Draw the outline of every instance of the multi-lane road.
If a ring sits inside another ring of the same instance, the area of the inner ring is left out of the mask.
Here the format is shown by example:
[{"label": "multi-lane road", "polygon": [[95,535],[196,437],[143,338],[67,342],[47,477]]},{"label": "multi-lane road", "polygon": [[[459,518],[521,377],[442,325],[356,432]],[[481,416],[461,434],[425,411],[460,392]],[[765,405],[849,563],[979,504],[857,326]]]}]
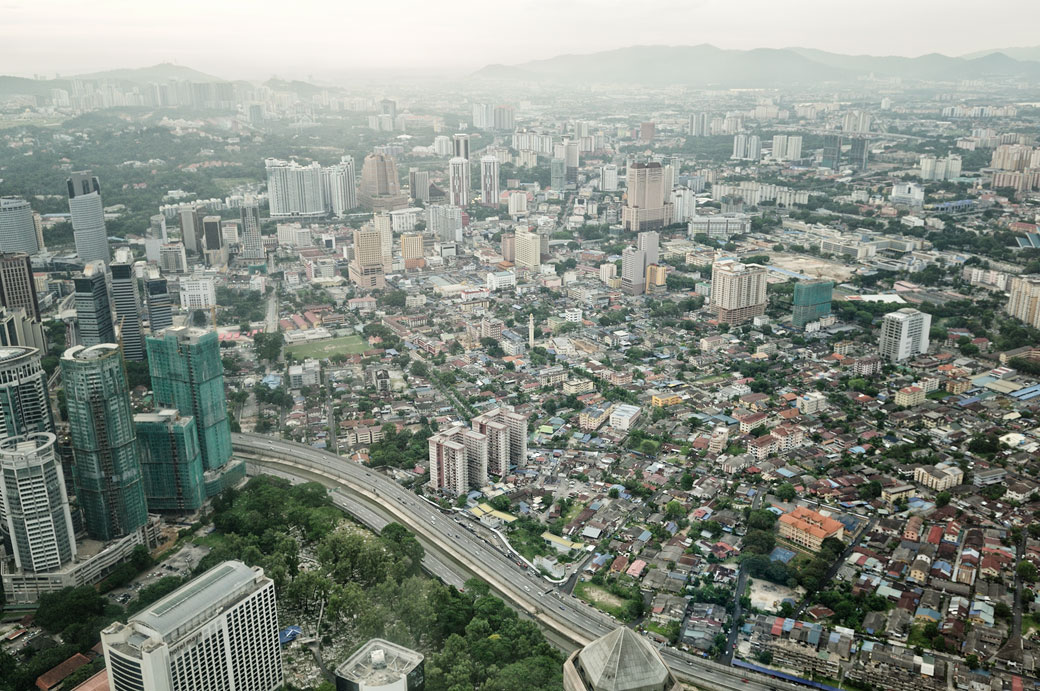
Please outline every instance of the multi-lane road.
[{"label": "multi-lane road", "polygon": [[[409,527],[429,553],[424,567],[450,584],[458,585],[473,575],[486,581],[498,594],[572,647],[582,646],[620,626],[617,621],[570,595],[562,593],[536,573],[524,567],[516,556],[507,553],[504,545],[494,544],[470,531],[469,520],[438,507],[378,473],[330,453],[300,444],[261,435],[235,433],[232,437],[235,452],[258,467],[274,474],[321,482],[332,489],[332,498],[336,505],[376,529],[392,520]],[[660,651],[674,673],[688,686],[715,691],[735,689],[795,691],[804,687],[760,676],[690,655],[664,646]]]}]

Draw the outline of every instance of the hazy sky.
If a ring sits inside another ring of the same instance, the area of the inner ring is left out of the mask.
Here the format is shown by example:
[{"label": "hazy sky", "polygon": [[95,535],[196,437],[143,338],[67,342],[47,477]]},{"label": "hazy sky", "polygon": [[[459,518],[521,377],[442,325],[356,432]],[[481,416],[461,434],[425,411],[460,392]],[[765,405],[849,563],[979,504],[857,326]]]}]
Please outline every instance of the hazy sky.
[{"label": "hazy sky", "polygon": [[740,48],[801,46],[845,53],[917,55],[932,52],[957,55],[990,48],[1037,45],[1040,5],[1036,0],[872,0],[861,2],[834,0],[173,0],[0,0],[0,74],[73,74],[120,67],[137,67],[170,61],[229,78],[265,78],[273,74],[298,77],[377,69],[443,70],[447,76],[460,75],[490,63],[515,63],[567,53],[584,53],[639,44],[713,44],[723,48]]}]

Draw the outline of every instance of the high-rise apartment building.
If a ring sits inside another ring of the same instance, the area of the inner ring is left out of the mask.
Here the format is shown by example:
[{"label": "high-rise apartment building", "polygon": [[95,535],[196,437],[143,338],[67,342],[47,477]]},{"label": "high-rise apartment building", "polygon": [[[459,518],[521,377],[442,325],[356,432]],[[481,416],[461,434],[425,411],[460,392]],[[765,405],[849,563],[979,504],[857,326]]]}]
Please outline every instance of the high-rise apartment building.
[{"label": "high-rise apartment building", "polygon": [[167,280],[163,278],[153,278],[145,280],[145,291],[150,331],[153,335],[172,325],[172,303]]},{"label": "high-rise apartment building", "polygon": [[614,164],[607,164],[601,167],[600,176],[600,187],[601,191],[608,192],[618,191],[618,167]]},{"label": "high-rise apartment building", "polygon": [[448,174],[449,181],[448,196],[448,203],[453,206],[464,207],[468,206],[470,199],[470,188],[471,184],[470,161],[462,157],[454,157],[449,161]]},{"label": "high-rise apartment building", "polygon": [[267,254],[264,249],[260,226],[261,225],[259,207],[255,202],[250,201],[241,207],[242,236],[242,258],[246,260],[263,260]]},{"label": "high-rise apartment building", "polygon": [[452,139],[452,147],[453,157],[459,158],[460,157],[469,160],[471,154],[470,143],[470,135],[463,133],[456,133]]},{"label": "high-rise apartment building", "polygon": [[1008,288],[1010,296],[1005,310],[1007,314],[1018,319],[1035,328],[1040,328],[1040,275],[1028,275],[1010,277]]},{"label": "high-rise apartment building", "polygon": [[22,252],[32,255],[38,253],[41,249],[37,236],[36,225],[31,206],[26,200],[15,197],[0,197],[0,252],[6,253],[13,252]]},{"label": "high-rise apartment building", "polygon": [[706,113],[696,113],[689,116],[688,132],[692,137],[699,137],[708,136],[709,132],[709,115]]},{"label": "high-rise apartment building", "polygon": [[792,318],[792,325],[798,329],[804,329],[807,324],[817,321],[822,317],[830,314],[834,282],[825,280],[810,280],[797,282],[794,287]]},{"label": "high-rise apartment building", "polygon": [[114,306],[116,323],[120,343],[122,344],[124,356],[128,361],[144,361],[143,331],[141,313],[141,303],[138,290],[137,280],[134,274],[133,265],[128,261],[130,257],[121,256],[117,250],[117,261],[110,264],[112,302]]},{"label": "high-rise apartment building", "polygon": [[622,253],[621,286],[624,293],[631,295],[640,295],[645,293],[645,278],[647,262],[646,252],[633,247],[626,247]]},{"label": "high-rise apartment building", "polygon": [[720,322],[731,324],[739,324],[753,318],[764,314],[767,302],[767,271],[765,267],[757,264],[746,264],[733,260],[718,260],[712,266],[711,307]]},{"label": "high-rise apartment building", "polygon": [[671,220],[670,186],[665,190],[665,170],[659,162],[637,163],[629,165],[627,181],[627,204],[622,210],[622,221],[626,230],[639,231],[657,229],[669,224]]},{"label": "high-rise apartment building", "polygon": [[94,539],[105,541],[125,536],[146,524],[147,513],[128,385],[119,346],[113,343],[104,343],[88,347],[78,345],[66,350],[60,361],[67,405],[74,469],[77,502],[83,514],[87,532]]},{"label": "high-rise apartment building", "polygon": [[74,304],[77,321],[76,325],[78,343],[87,346],[116,342],[109,292],[104,264],[100,259],[86,264],[81,275],[74,277]]},{"label": "high-rise apartment building", "polygon": [[323,169],[323,181],[325,188],[325,196],[332,213],[339,217],[345,216],[347,212],[358,207],[358,200],[354,157],[345,154],[338,163]]},{"label": "high-rise apartment building", "polygon": [[779,161],[784,161],[797,160],[801,158],[802,136],[777,134],[773,136],[772,145],[772,159]]},{"label": "high-rise apartment building", "polygon": [[373,215],[373,225],[379,237],[380,247],[384,273],[389,273],[392,269],[393,243],[393,219],[389,214],[383,213]]},{"label": "high-rise apartment building", "polygon": [[487,436],[487,456],[488,460],[487,471],[492,474],[502,476],[508,473],[511,466],[523,469],[527,464],[528,417],[507,408],[497,408],[471,419],[472,429]]},{"label": "high-rise apartment building", "polygon": [[2,253],[0,257],[0,305],[10,310],[22,309],[25,315],[38,321],[41,317],[31,262],[29,255],[24,253]]},{"label": "high-rise apartment building", "polygon": [[541,236],[529,230],[518,230],[515,234],[515,264],[520,269],[532,272],[537,272],[541,264]]},{"label": "high-rise apartment building", "polygon": [[198,440],[199,436],[194,417],[182,414],[176,409],[163,408],[153,413],[144,413],[133,416],[140,453],[140,459],[146,500],[149,511],[166,511],[182,513],[190,513],[200,509],[205,499],[204,468]]},{"label": "high-rise apartment building", "polygon": [[393,157],[383,153],[372,153],[365,157],[362,168],[359,189],[358,201],[360,206],[367,209],[378,211],[388,211],[408,207],[408,195],[401,192],[396,163]]},{"label": "high-rise apartment building", "polygon": [[90,171],[74,172],[66,181],[69,206],[77,255],[86,263],[99,260],[107,263],[110,259],[110,253],[98,178],[91,175]]},{"label": "high-rise apartment building", "polygon": [[76,555],[75,534],[69,507],[68,494],[60,461],[55,450],[56,436],[48,431],[20,436],[10,436],[0,440],[0,524],[11,543],[15,569],[36,572],[57,569],[71,561]]},{"label": "high-rise apartment building", "polygon": [[912,308],[903,308],[883,316],[879,338],[879,355],[893,362],[902,361],[927,351],[929,346],[929,334],[931,323],[931,315]]},{"label": "high-rise apartment building", "polygon": [[467,492],[471,488],[484,487],[487,483],[488,461],[488,441],[486,435],[459,425],[439,432],[428,439],[430,478],[428,484],[432,489],[456,495]]},{"label": "high-rise apartment building", "polygon": [[214,567],[131,617],[126,624],[114,623],[102,631],[102,643],[111,688],[120,691],[273,691],[283,684],[283,675],[274,582],[258,567],[250,567],[238,561],[227,561]]},{"label": "high-rise apartment building", "polygon": [[481,203],[485,206],[498,206],[500,201],[500,185],[499,176],[500,167],[499,160],[494,156],[490,155],[486,155],[480,158],[481,172]]},{"label": "high-rise apartment building", "polygon": [[370,224],[362,228],[353,230],[353,258],[348,267],[348,273],[351,281],[361,289],[367,291],[384,289],[385,285],[384,267],[382,245],[379,232]]},{"label": "high-rise apartment building", "polygon": [[156,336],[145,339],[156,407],[177,409],[182,415],[194,417],[204,467],[206,471],[217,470],[225,466],[231,457],[232,451],[219,341],[216,332],[198,328],[182,326],[167,328]]},{"label": "high-rise apartment building", "polygon": [[0,438],[53,432],[54,428],[48,396],[46,376],[41,366],[41,351],[36,348],[23,346],[7,346],[0,349]]},{"label": "high-rise apartment building", "polygon": [[462,209],[456,206],[434,204],[427,208],[427,229],[443,242],[461,242],[463,228]]},{"label": "high-rise apartment building", "polygon": [[757,161],[761,158],[761,141],[758,135],[738,134],[734,136],[733,145],[732,159],[742,160]]},{"label": "high-rise apartment building", "polygon": [[294,161],[289,162],[272,158],[265,161],[268,184],[268,199],[271,218],[306,217],[319,217],[325,215],[326,209],[322,168],[316,161],[304,167]]}]

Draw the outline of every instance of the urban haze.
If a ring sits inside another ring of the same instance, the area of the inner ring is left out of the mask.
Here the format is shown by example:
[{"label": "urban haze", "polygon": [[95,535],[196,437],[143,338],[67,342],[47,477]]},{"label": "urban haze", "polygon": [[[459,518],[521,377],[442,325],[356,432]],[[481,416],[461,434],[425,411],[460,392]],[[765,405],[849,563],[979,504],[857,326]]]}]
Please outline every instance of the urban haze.
[{"label": "urban haze", "polygon": [[820,0],[447,2],[145,3],[2,0],[0,33],[0,691],[800,691],[1015,691],[1040,688],[1040,227],[1040,5],[1013,0],[836,3]]}]

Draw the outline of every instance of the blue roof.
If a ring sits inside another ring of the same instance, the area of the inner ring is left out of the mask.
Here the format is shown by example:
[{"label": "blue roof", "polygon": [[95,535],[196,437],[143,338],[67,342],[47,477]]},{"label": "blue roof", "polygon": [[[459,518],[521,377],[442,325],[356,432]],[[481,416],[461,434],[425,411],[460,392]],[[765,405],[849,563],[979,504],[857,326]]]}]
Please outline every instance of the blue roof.
[{"label": "blue roof", "polygon": [[645,530],[639,535],[638,540],[643,542],[647,542],[651,539],[652,535],[650,531]]},{"label": "blue roof", "polygon": [[279,632],[279,642],[281,645],[285,645],[293,641],[301,635],[302,635],[302,628],[296,625],[292,625],[287,627]]},{"label": "blue roof", "polygon": [[796,474],[795,472],[786,468],[778,468],[775,472],[780,475],[786,478],[790,478],[795,476]]},{"label": "blue roof", "polygon": [[793,551],[782,547],[776,546],[770,554],[770,561],[779,561],[785,564],[790,562],[797,554]]}]

